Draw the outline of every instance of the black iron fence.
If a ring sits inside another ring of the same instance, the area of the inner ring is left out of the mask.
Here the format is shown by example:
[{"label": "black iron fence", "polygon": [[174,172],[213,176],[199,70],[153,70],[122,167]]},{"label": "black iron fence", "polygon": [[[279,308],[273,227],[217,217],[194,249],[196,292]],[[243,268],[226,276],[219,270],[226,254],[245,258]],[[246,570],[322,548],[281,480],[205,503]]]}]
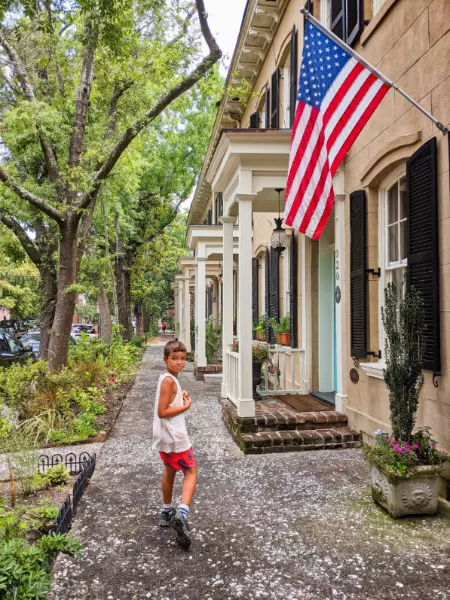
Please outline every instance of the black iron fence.
[{"label": "black iron fence", "polygon": [[51,533],[65,534],[70,529],[72,521],[85,490],[94,472],[96,464],[96,454],[91,455],[86,452],[82,452],[78,457],[73,453],[69,453],[64,457],[58,454],[51,456],[47,456],[43,455],[39,457],[39,472],[42,473],[47,469],[63,463],[71,475],[79,474],[72,487],[72,493],[67,496],[59,511],[58,515],[52,528]]}]

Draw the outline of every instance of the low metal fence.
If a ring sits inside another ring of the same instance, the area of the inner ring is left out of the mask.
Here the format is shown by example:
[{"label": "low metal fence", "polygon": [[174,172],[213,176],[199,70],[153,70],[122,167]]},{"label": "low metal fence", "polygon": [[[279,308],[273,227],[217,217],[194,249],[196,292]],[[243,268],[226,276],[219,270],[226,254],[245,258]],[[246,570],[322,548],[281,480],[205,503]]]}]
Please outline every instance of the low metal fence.
[{"label": "low metal fence", "polygon": [[72,487],[72,494],[68,494],[60,509],[54,524],[49,533],[66,534],[71,526],[73,518],[76,513],[79,503],[94,472],[96,464],[96,454],[91,455],[86,452],[82,452],[78,457],[73,453],[69,453],[64,457],[58,454],[51,456],[47,456],[43,455],[39,457],[39,472],[43,473],[49,468],[53,467],[59,464],[64,464],[71,475],[79,474]]}]

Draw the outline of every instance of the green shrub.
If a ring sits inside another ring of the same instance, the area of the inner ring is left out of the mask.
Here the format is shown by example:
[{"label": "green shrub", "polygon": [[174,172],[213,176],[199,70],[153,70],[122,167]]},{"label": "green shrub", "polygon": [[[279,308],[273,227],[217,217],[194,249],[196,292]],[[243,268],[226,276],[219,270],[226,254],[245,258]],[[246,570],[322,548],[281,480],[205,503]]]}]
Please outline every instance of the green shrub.
[{"label": "green shrub", "polygon": [[0,540],[0,597],[6,600],[38,600],[45,599],[50,590],[50,568],[51,562],[60,551],[73,556],[81,556],[81,547],[78,540],[61,535],[52,534],[42,536],[37,543],[31,546],[23,539]]},{"label": "green shrub", "polygon": [[208,364],[215,364],[218,360],[219,354],[222,342],[222,329],[220,325],[216,325],[211,317],[206,324],[205,343],[205,348],[206,356]]},{"label": "green shrub", "polygon": [[57,465],[46,470],[43,475],[43,479],[52,487],[64,485],[69,481],[70,475],[63,463]]}]

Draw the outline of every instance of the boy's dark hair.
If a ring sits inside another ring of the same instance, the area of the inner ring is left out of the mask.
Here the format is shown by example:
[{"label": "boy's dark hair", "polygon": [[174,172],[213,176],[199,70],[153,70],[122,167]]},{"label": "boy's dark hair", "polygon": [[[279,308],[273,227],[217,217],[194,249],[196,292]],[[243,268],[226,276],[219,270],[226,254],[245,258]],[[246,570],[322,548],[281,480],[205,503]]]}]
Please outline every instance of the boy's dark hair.
[{"label": "boy's dark hair", "polygon": [[169,357],[171,353],[176,352],[187,352],[186,346],[181,342],[177,340],[174,340],[167,342],[164,348],[164,357],[167,358]]}]

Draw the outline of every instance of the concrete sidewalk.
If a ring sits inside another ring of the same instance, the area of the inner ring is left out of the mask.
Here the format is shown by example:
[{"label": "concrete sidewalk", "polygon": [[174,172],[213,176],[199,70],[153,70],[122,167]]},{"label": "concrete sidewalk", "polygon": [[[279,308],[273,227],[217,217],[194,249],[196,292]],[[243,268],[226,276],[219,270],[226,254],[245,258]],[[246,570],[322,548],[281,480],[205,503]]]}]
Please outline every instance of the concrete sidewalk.
[{"label": "concrete sidewalk", "polygon": [[[55,566],[52,600],[212,600],[243,599],[311,600],[346,599],[364,600],[413,598],[417,600],[450,599],[450,523],[442,517],[392,521],[370,501],[367,469],[358,450],[344,450],[244,456],[233,443],[221,419],[217,386],[195,381],[191,369],[181,376],[182,387],[190,391],[194,402],[187,418],[199,471],[198,489],[190,518],[194,527],[192,550],[186,554],[175,545],[173,531],[159,529],[161,460],[151,449],[152,414],[157,380],[162,368],[162,345],[148,348],[134,387],[127,398],[114,430],[103,446],[93,480],[82,501],[72,531],[84,544],[86,556],[81,560],[60,556]],[[176,489],[179,496],[180,480]]]}]

